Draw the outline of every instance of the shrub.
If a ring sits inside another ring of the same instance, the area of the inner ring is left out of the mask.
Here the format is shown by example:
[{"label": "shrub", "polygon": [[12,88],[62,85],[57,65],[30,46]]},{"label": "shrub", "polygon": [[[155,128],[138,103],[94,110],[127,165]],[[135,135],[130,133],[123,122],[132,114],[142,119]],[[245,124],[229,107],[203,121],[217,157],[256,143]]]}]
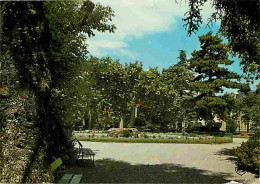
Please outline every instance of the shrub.
[{"label": "shrub", "polygon": [[119,137],[130,137],[131,135],[130,131],[128,130],[124,130],[121,132],[120,133],[121,136]]},{"label": "shrub", "polygon": [[259,138],[260,140],[260,132],[257,132],[254,136],[250,137],[248,141],[247,142],[243,142],[241,146],[235,149],[235,154],[237,157],[236,165],[240,168],[246,170],[254,172],[259,174],[258,171],[260,162],[260,158],[259,154],[260,150],[259,146],[260,144]]},{"label": "shrub", "polygon": [[108,133],[108,137],[114,137],[115,138],[119,136],[119,132],[117,130],[113,130],[109,132]]},{"label": "shrub", "polygon": [[189,136],[192,137],[198,137],[199,135],[195,133],[189,133]]},{"label": "shrub", "polygon": [[144,138],[145,133],[143,132],[140,133],[140,138]]},{"label": "shrub", "polygon": [[110,132],[112,133],[112,137],[116,138],[119,137],[119,133],[116,131],[112,131],[114,132]]},{"label": "shrub", "polygon": [[138,132],[137,131],[133,131],[132,134],[132,135],[134,138],[138,138]]}]

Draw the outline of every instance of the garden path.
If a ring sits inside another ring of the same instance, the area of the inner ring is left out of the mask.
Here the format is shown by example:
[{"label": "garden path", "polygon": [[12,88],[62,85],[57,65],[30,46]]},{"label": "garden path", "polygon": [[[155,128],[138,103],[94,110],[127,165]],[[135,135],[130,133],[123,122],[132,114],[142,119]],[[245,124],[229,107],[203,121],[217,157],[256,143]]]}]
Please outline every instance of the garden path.
[{"label": "garden path", "polygon": [[[135,182],[167,182],[173,181],[173,183],[191,183],[195,182],[202,183],[226,183],[230,181],[235,181],[243,183],[252,183],[257,181],[253,174],[247,173],[242,176],[236,174],[232,156],[229,151],[234,147],[238,146],[247,139],[234,138],[234,142],[227,144],[210,145],[204,144],[163,144],[123,143],[112,143],[86,142],[82,141],[83,146],[91,148],[96,154],[97,165],[95,169],[86,182]],[[98,175],[110,175],[107,179],[98,178],[94,173]],[[151,180],[142,180],[148,175]],[[118,176],[116,178],[112,177],[113,173]],[[114,171],[108,171],[112,167]],[[122,165],[122,169],[118,167]],[[122,175],[120,180],[120,172]],[[135,176],[131,176],[132,172]],[[166,178],[172,179],[168,181]],[[168,172],[172,173],[170,176]]]}]

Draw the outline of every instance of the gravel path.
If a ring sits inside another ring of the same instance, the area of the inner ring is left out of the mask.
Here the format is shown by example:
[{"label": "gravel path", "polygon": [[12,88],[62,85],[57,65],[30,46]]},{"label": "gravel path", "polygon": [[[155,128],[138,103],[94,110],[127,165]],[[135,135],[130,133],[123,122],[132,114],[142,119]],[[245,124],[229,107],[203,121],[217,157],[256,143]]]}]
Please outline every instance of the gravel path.
[{"label": "gravel path", "polygon": [[211,175],[218,174],[226,180],[229,181],[235,181],[243,183],[256,183],[256,178],[250,173],[246,173],[245,175],[241,176],[235,173],[235,165],[232,161],[232,156],[228,156],[228,150],[232,148],[240,145],[245,139],[234,138],[234,142],[227,144],[212,145],[202,144],[154,144],[132,143],[110,143],[88,142],[82,141],[83,147],[87,147],[92,149],[97,154],[95,160],[105,159],[109,159],[117,161],[121,161],[129,163],[131,165],[147,165],[145,166],[172,164],[178,166],[182,168],[190,168],[198,170],[205,175]]}]

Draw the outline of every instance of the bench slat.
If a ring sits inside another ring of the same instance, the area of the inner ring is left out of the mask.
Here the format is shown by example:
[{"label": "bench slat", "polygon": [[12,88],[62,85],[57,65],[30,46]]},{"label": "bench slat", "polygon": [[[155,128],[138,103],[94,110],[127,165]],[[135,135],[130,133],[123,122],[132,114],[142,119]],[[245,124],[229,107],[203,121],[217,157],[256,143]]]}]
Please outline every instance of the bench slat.
[{"label": "bench slat", "polygon": [[70,183],[72,184],[76,184],[80,183],[82,176],[82,174],[78,175],[74,175],[74,176],[71,181]]},{"label": "bench slat", "polygon": [[95,154],[91,149],[87,148],[86,148],[90,155],[95,155]]},{"label": "bench slat", "polygon": [[69,183],[71,178],[72,178],[73,175],[71,174],[65,174],[59,181],[58,183]]},{"label": "bench slat", "polygon": [[83,154],[86,155],[95,155],[95,154],[91,149],[87,148],[82,148]]},{"label": "bench slat", "polygon": [[89,153],[87,149],[86,148],[82,148],[82,151],[84,155],[89,155]]}]

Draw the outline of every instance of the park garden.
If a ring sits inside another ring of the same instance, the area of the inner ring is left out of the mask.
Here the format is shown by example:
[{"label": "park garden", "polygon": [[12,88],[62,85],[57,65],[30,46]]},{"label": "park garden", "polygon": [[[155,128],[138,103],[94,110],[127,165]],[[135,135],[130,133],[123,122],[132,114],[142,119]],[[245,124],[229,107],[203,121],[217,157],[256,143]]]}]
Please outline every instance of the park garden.
[{"label": "park garden", "polygon": [[[92,170],[89,163],[78,159],[77,141],[91,143],[130,143],[154,143],[165,143],[165,146],[191,145],[193,150],[202,144],[218,146],[232,144],[235,138],[245,138],[243,144],[236,144],[237,148],[231,151],[236,167],[243,171],[259,175],[260,84],[256,85],[259,77],[260,66],[259,61],[259,2],[255,0],[246,3],[242,1],[227,1],[213,0],[214,11],[208,23],[217,20],[221,22],[218,34],[211,32],[198,36],[199,46],[189,53],[183,48],[178,51],[178,58],[171,58],[177,63],[160,70],[156,67],[144,68],[142,61],[125,62],[109,57],[93,57],[88,49],[89,39],[100,33],[108,32],[112,34],[117,30],[113,20],[116,14],[111,7],[88,1],[1,1],[1,15],[0,19],[1,29],[0,82],[0,152],[0,183],[30,183],[57,182],[62,176],[58,174],[57,169],[62,164],[67,172],[84,171],[84,182],[95,182],[95,178],[88,180],[85,172]],[[164,182],[191,182],[190,180],[180,180],[185,177],[181,171],[201,174],[196,182],[229,182],[221,176],[208,177],[203,175],[201,170],[190,170],[178,165],[172,165],[177,175],[166,173],[157,176],[163,180],[157,180],[151,176],[150,180],[137,180],[131,175],[130,180],[116,180],[128,167],[134,176],[142,171],[152,172],[169,170],[170,166],[161,164],[157,167],[135,166],[119,161],[105,160],[97,160],[99,177],[107,176],[108,180],[100,180],[100,182]],[[202,22],[200,8],[206,1],[188,0],[189,10],[183,17],[188,37],[197,32]],[[243,70],[242,75],[228,69],[234,62],[229,55],[237,56]],[[242,135],[240,131],[239,121],[244,123],[248,129]],[[108,171],[116,167],[121,169],[111,177]],[[226,92],[226,89],[236,89],[238,93]],[[255,89],[250,89],[250,84],[255,84]],[[226,126],[224,130],[220,130],[224,122]]]}]

